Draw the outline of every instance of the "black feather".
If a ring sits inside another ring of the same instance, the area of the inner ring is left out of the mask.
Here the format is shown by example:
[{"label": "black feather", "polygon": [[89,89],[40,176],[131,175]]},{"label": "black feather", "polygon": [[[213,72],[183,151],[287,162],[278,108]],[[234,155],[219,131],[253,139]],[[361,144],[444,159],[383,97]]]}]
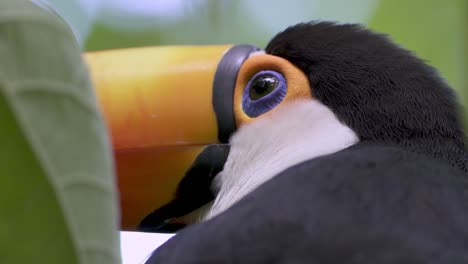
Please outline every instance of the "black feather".
[{"label": "black feather", "polygon": [[386,35],[375,33],[355,24],[340,25],[327,22],[318,22],[297,25],[289,28],[275,36],[266,47],[266,52],[287,59],[306,73],[309,78],[313,95],[332,110],[340,120],[353,129],[358,135],[361,141],[368,141],[394,143],[413,151],[431,156],[445,161],[468,172],[468,158],[464,141],[465,139],[457,112],[459,108],[455,93],[439,75],[434,68],[426,64],[412,53],[393,43]]},{"label": "black feather", "polygon": [[213,219],[184,229],[155,252],[147,263],[181,264],[196,263],[226,263],[261,264],[265,263],[356,264],[457,264],[468,263],[468,182],[461,171],[443,163],[396,147],[362,143],[346,150],[292,167],[257,189],[231,208]]},{"label": "black feather", "polygon": [[138,226],[138,231],[150,232],[171,233],[185,227],[185,224],[171,222],[175,218],[183,216],[199,208],[213,200],[215,198],[215,194],[211,187],[214,178],[223,168],[228,156],[230,148],[229,144],[213,144],[206,147],[197,157],[178,186],[174,199],[170,202],[152,212],[143,218]]}]

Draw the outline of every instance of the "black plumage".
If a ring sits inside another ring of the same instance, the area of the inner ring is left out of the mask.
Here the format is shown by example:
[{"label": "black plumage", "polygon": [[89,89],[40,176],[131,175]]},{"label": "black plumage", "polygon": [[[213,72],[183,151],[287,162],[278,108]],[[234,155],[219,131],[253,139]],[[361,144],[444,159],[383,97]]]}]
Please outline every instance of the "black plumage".
[{"label": "black plumage", "polygon": [[386,35],[376,33],[354,24],[337,25],[329,22],[301,24],[289,28],[275,36],[266,47],[266,52],[287,59],[306,73],[309,79],[313,95],[332,110],[338,118],[357,133],[361,141],[367,141],[391,143],[419,153],[437,158],[468,171],[468,161],[463,132],[458,117],[458,104],[455,93],[439,75],[437,71],[410,52],[393,43]]},{"label": "black plumage", "polygon": [[266,52],[287,59],[307,74],[314,96],[333,111],[339,119],[357,133],[361,142],[337,153],[313,159],[288,169],[255,190],[225,212],[210,220],[188,227],[154,252],[148,263],[307,263],[391,264],[468,263],[468,192],[467,153],[464,136],[458,116],[456,96],[435,70],[409,52],[392,43],[386,36],[372,32],[357,25],[340,25],[321,22],[296,25],[276,35],[266,47]]},{"label": "black plumage", "polygon": [[221,171],[227,159],[229,152],[230,144],[213,144],[206,147],[197,157],[178,186],[174,199],[169,203],[157,209],[145,217],[138,226],[139,231],[147,232],[172,233],[184,227],[185,224],[174,221],[178,218],[184,216],[208,203],[214,199],[214,193],[211,189],[211,184],[217,173]]},{"label": "black plumage", "polygon": [[188,227],[155,251],[148,263],[246,263],[377,264],[423,264],[448,263],[457,264],[468,263],[468,182],[461,171],[443,163],[395,147],[362,143],[332,155],[318,158],[288,169],[250,194],[224,213],[211,220]]}]

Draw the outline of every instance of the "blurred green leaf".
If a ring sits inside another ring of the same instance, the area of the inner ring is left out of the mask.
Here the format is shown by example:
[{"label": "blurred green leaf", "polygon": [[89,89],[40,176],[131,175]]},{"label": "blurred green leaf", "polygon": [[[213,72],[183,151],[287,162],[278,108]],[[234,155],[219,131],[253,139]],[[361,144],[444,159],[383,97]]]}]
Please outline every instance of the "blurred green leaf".
[{"label": "blurred green leaf", "polygon": [[153,45],[157,45],[161,42],[160,37],[160,33],[155,30],[142,30],[135,32],[130,32],[114,28],[101,23],[96,23],[88,41],[86,44],[86,50],[89,51],[101,50],[110,49],[121,48],[136,47]]},{"label": "blurred green leaf", "polygon": [[[157,17],[151,17],[139,18],[137,14],[127,14],[118,25],[113,25],[112,21],[102,22],[106,21],[105,17],[95,24],[86,44],[86,50],[101,50],[105,49],[155,45],[195,45],[218,44],[242,44],[246,43],[264,46],[270,37],[271,37],[260,29],[255,17],[247,16],[237,1],[225,1],[209,0],[203,5],[195,5],[191,11],[186,11],[187,15],[171,21],[166,21],[162,24],[163,18]],[[123,21],[129,21],[129,27],[122,26]],[[142,27],[138,27],[139,23]]]},{"label": "blurred green leaf", "polygon": [[97,15],[98,15],[100,9],[103,4],[103,0],[35,0],[31,0],[37,2],[41,1],[46,3],[50,6],[54,8],[68,24],[74,32],[77,38],[78,43],[83,46],[92,28]]},{"label": "blurred green leaf", "polygon": [[458,92],[462,98],[462,102],[466,105],[468,101],[468,39],[467,35],[468,25],[468,1],[464,0],[415,0],[411,1],[401,0],[380,0],[380,4],[370,23],[371,28],[387,33],[397,42],[409,49],[413,51],[419,56],[438,69],[441,73]]},{"label": "blurred green leaf", "polygon": [[0,143],[0,246],[0,263],[118,263],[120,259],[117,226],[117,204],[110,146],[102,119],[99,113],[86,69],[81,58],[81,51],[68,25],[50,10],[42,9],[26,0],[2,0],[0,4]]}]

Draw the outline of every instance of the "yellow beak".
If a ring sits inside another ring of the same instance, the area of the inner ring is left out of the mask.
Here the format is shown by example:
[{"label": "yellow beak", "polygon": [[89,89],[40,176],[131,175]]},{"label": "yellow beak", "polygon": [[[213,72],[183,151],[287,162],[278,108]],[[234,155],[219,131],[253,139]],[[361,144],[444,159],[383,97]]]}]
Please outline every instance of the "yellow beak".
[{"label": "yellow beak", "polygon": [[196,157],[206,145],[219,142],[226,142],[229,136],[236,129],[232,105],[237,74],[241,65],[256,48],[252,46],[242,45],[240,46],[185,46],[151,47],[94,52],[85,54],[98,99],[110,132],[115,156],[120,195],[121,215],[121,226],[123,230],[133,230],[145,216],[174,199],[177,186]]}]

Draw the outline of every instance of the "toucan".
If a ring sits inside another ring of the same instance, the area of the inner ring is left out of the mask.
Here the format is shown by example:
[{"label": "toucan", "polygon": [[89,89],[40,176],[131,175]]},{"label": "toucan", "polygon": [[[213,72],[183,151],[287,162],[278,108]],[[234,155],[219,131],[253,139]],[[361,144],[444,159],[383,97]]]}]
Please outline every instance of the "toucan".
[{"label": "toucan", "polygon": [[273,37],[264,50],[250,45],[170,48],[128,50],[87,54],[99,100],[111,129],[119,175],[123,229],[149,231],[179,231],[176,235],[154,252],[147,263],[455,263],[468,263],[468,154],[459,113],[459,104],[455,93],[437,71],[411,52],[396,44],[387,36],[358,25],[327,22],[309,22],[291,26]]}]

